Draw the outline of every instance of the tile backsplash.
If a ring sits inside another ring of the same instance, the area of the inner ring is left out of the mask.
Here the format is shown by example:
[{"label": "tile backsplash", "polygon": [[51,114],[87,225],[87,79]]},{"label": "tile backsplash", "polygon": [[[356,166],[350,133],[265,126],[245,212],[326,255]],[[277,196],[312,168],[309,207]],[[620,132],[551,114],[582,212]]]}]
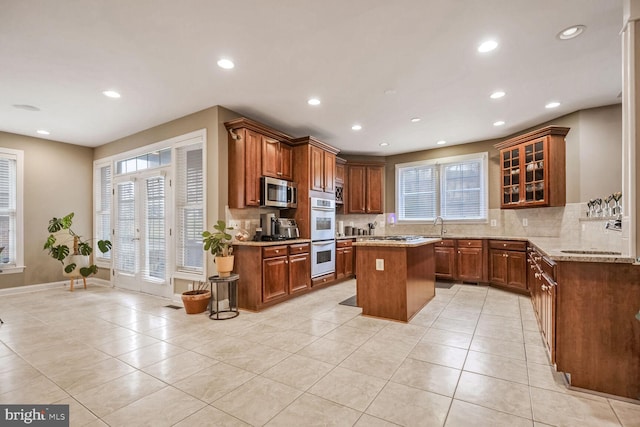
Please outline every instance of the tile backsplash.
[{"label": "tile backsplash", "polygon": [[[586,219],[587,203],[570,203],[563,207],[516,209],[489,209],[488,223],[474,224],[454,223],[445,221],[446,236],[491,237],[554,237],[561,238],[567,246],[605,250],[620,251],[622,244],[622,233],[605,229],[606,219]],[[351,226],[367,229],[367,223],[376,223],[374,235],[439,235],[440,225],[435,226],[431,223],[421,224],[405,224],[389,223],[394,214],[387,213],[375,215],[352,214],[348,215],[336,215],[337,225],[341,222],[345,226]],[[226,208],[226,222],[236,227],[246,229],[252,236],[259,225],[260,213],[277,212],[262,208],[236,209]],[[495,226],[490,225],[495,219]]]}]

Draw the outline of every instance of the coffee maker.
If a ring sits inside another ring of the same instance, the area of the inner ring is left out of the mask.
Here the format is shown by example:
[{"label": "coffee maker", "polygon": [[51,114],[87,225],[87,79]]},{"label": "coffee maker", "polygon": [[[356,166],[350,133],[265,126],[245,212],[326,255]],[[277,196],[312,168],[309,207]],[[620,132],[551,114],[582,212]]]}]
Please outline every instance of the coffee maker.
[{"label": "coffee maker", "polygon": [[262,231],[262,240],[276,240],[275,235],[279,234],[277,229],[277,221],[276,217],[274,213],[265,213],[260,215],[260,224]]}]

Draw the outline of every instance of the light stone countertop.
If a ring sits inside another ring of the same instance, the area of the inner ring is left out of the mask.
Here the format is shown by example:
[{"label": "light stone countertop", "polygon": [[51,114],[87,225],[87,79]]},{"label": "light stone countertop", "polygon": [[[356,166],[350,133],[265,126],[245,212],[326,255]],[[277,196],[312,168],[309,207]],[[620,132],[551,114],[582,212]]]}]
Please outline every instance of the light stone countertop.
[{"label": "light stone countertop", "polygon": [[443,239],[437,238],[431,238],[425,237],[423,238],[405,241],[393,240],[380,240],[370,239],[369,236],[361,236],[352,244],[355,246],[372,246],[395,247],[416,247],[429,244],[432,244],[442,240]]},{"label": "light stone countertop", "polygon": [[310,243],[312,239],[292,239],[290,240],[264,241],[240,241],[234,240],[232,245],[243,246],[270,246],[285,245],[305,243]]},{"label": "light stone countertop", "polygon": [[[612,263],[623,263],[630,264],[635,262],[635,259],[626,254],[612,254],[611,251],[603,251],[598,248],[582,247],[578,244],[572,243],[568,243],[562,239],[554,237],[532,237],[510,236],[480,236],[445,234],[442,239],[476,239],[499,240],[527,241],[534,246],[545,255],[555,261],[566,262],[589,262]],[[400,243],[403,246],[410,246],[403,242],[395,242],[375,241],[371,243],[363,244],[360,240],[364,241],[370,236],[349,236],[344,238],[358,238],[354,244],[359,246],[380,244],[386,246]],[[575,251],[592,252],[596,251],[607,252],[602,254],[586,253],[568,253],[562,251]],[[434,242],[441,240],[439,236],[424,236],[426,240],[433,240]]]}]

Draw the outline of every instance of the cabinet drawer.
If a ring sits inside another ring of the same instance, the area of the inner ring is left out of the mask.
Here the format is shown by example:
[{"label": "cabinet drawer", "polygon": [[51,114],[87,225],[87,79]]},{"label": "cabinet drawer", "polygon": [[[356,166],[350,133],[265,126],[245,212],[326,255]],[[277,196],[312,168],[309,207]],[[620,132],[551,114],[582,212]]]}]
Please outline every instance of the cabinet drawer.
[{"label": "cabinet drawer", "polygon": [[458,242],[458,248],[465,247],[477,247],[481,248],[482,246],[482,240],[480,239],[472,239],[474,240],[466,239],[459,239]]},{"label": "cabinet drawer", "polygon": [[513,250],[514,251],[526,251],[526,242],[522,241],[511,241],[495,240],[491,240],[489,243],[491,249]]},{"label": "cabinet drawer", "polygon": [[444,239],[436,243],[436,246],[449,247],[454,247],[455,245],[455,240],[451,239]]},{"label": "cabinet drawer", "polygon": [[336,243],[336,247],[338,248],[351,247],[353,242],[352,240],[337,240]]},{"label": "cabinet drawer", "polygon": [[283,245],[279,246],[274,246],[264,247],[262,251],[263,258],[270,258],[280,256],[285,256],[288,254],[286,245]]},{"label": "cabinet drawer", "polygon": [[550,278],[555,282],[557,280],[556,275],[556,263],[549,259],[545,257],[542,257],[542,260],[540,264],[541,267],[543,272]]},{"label": "cabinet drawer", "polygon": [[310,250],[310,244],[308,243],[303,243],[299,244],[295,244],[289,245],[289,254],[291,255],[295,254],[308,253]]}]

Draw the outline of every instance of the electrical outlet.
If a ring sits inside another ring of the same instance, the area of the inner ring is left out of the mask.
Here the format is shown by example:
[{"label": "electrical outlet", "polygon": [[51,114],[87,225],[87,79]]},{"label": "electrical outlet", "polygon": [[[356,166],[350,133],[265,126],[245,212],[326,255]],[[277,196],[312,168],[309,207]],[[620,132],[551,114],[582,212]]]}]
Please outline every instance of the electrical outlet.
[{"label": "electrical outlet", "polygon": [[250,231],[250,222],[249,220],[245,220],[244,223],[244,229],[248,231],[249,229]]},{"label": "electrical outlet", "polygon": [[188,291],[192,291],[193,289],[193,285],[194,284],[190,283],[188,285]]},{"label": "electrical outlet", "polygon": [[529,226],[528,225],[528,220],[527,218],[523,218],[522,221],[522,225],[525,227]]},{"label": "electrical outlet", "polygon": [[497,225],[497,220],[495,219],[491,219],[490,225],[492,226],[490,227],[496,227]]},{"label": "electrical outlet", "polygon": [[376,270],[379,271],[384,271],[384,259],[376,259]]}]

